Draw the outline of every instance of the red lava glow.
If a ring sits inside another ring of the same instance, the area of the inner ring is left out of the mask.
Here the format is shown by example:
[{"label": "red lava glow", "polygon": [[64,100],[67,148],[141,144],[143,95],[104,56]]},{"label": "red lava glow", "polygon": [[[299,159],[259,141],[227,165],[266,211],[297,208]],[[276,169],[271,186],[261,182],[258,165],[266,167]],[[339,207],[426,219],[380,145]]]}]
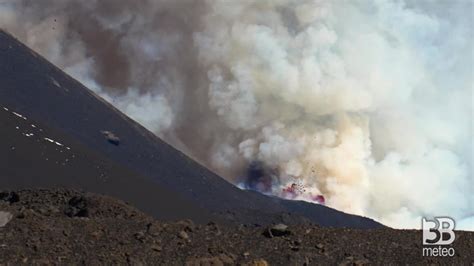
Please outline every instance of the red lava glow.
[{"label": "red lava glow", "polygon": [[313,202],[320,204],[325,205],[325,198],[323,195],[317,194],[319,195],[314,195],[310,193],[306,193],[306,191],[303,186],[299,185],[296,183],[292,183],[291,185],[287,187],[282,189],[282,197],[288,199],[295,199],[299,196],[306,198],[312,201]]}]

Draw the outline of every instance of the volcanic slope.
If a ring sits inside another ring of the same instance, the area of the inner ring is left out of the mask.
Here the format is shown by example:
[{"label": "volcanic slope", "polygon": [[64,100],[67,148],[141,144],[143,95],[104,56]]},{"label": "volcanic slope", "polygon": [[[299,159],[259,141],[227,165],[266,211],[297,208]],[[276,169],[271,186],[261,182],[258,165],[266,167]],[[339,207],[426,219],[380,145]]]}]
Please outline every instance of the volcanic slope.
[{"label": "volcanic slope", "polygon": [[204,222],[211,219],[211,215],[193,203],[182,199],[177,194],[164,189],[155,183],[115,163],[96,152],[64,135],[2,105],[0,112],[0,126],[1,130],[0,153],[0,187],[12,189],[30,187],[67,187],[116,196],[137,206],[149,213],[162,220],[190,218]]},{"label": "volcanic slope", "polygon": [[[263,224],[279,222],[292,223],[312,222],[324,226],[370,228],[383,226],[371,219],[343,213],[325,206],[295,201],[288,201],[267,196],[254,192],[241,190],[192,160],[160,139],[107,103],[77,81],[69,76],[8,34],[0,29],[0,105],[10,111],[2,113],[1,159],[2,163],[0,169],[2,175],[0,183],[4,188],[35,187],[52,187],[79,188],[93,192],[111,195],[130,202],[138,208],[159,218],[166,217],[188,216],[193,219],[207,219],[206,215],[210,212],[234,223],[252,223]],[[21,127],[27,127],[31,121],[49,130],[37,139],[26,137],[27,131],[17,130],[12,114],[18,122],[24,122]],[[110,131],[121,139],[119,145],[112,144],[105,139],[103,131]],[[83,152],[75,158],[78,165],[63,162],[79,150]],[[105,174],[110,183],[104,182],[101,176],[103,169],[110,169]],[[46,138],[67,145],[71,150],[44,139]],[[15,112],[27,119],[25,120],[10,112]]]}]

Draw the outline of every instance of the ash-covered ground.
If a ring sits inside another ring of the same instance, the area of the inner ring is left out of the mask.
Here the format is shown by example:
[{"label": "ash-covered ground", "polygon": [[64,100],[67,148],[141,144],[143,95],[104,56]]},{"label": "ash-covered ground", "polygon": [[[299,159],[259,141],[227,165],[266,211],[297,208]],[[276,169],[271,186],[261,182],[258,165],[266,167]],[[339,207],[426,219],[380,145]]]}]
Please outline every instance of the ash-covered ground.
[{"label": "ash-covered ground", "polygon": [[373,229],[326,228],[310,224],[303,224],[298,226],[270,225],[266,226],[224,225],[211,221],[204,224],[196,224],[189,220],[166,222],[156,220],[122,201],[109,197],[72,190],[56,189],[44,190],[46,189],[6,191],[0,193],[0,211],[12,214],[11,220],[4,226],[0,228],[0,263],[11,264],[55,264],[68,265],[75,264],[98,265],[103,264],[198,265],[313,265],[342,264],[346,265],[425,264],[439,264],[466,265],[474,263],[472,252],[474,248],[474,232],[457,231],[453,246],[456,252],[455,257],[439,259],[422,256],[421,232],[413,230],[396,230],[387,228]]}]

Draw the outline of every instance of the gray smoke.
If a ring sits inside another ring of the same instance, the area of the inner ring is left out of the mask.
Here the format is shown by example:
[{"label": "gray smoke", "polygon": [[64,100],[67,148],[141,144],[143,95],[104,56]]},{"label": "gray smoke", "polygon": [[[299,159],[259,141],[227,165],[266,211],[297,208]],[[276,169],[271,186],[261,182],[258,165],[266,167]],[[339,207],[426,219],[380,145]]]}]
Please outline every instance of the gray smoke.
[{"label": "gray smoke", "polygon": [[284,196],[281,189],[296,181],[308,190],[297,199],[311,200],[307,195],[324,194],[328,205],[347,212],[369,216],[394,227],[420,227],[420,216],[449,215],[458,220],[458,228],[474,230],[473,130],[473,18],[471,1],[332,1],[320,0],[198,1],[54,0],[32,1],[0,0],[0,26],[8,31],[162,138],[236,184],[244,181],[247,166],[259,161],[276,176],[269,193]]}]

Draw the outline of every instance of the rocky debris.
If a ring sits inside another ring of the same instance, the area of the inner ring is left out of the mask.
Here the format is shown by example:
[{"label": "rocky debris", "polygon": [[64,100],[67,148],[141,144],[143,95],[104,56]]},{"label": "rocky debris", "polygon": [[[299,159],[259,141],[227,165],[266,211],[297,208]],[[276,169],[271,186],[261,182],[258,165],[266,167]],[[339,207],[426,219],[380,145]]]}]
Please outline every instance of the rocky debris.
[{"label": "rocky debris", "polygon": [[113,133],[114,132],[108,131],[101,131],[101,132],[105,137],[109,143],[113,144],[118,146],[120,143],[120,138]]},{"label": "rocky debris", "polygon": [[1,192],[0,195],[0,200],[3,201],[8,202],[8,203],[12,204],[19,201],[19,195],[15,192]]},{"label": "rocky debris", "polygon": [[[473,263],[474,232],[457,231],[453,246],[457,255],[451,258],[421,257],[421,232],[413,230],[397,230],[386,228],[368,230],[350,229],[324,228],[311,224],[287,226],[283,224],[268,227],[266,231],[271,233],[273,237],[262,236],[262,227],[251,224],[236,225],[211,222],[207,224],[195,224],[188,220],[172,222],[157,221],[121,201],[108,197],[75,191],[57,189],[59,190],[24,190],[16,192],[19,199],[14,205],[0,201],[2,212],[9,213],[8,220],[15,219],[0,229],[0,265],[36,264],[87,265],[122,265],[126,264],[139,265],[252,265],[256,266],[277,265],[348,265],[427,264],[469,265]],[[74,218],[85,208],[88,214],[87,219],[71,219],[71,213]],[[69,208],[70,211],[51,211]]]},{"label": "rocky debris", "polygon": [[202,266],[207,265],[212,266],[210,265],[217,266],[223,266],[224,264],[220,259],[219,257],[202,257],[200,258],[195,258],[189,259],[187,260],[185,265],[188,266]]},{"label": "rocky debris", "polygon": [[299,251],[301,247],[302,241],[300,240],[294,240],[292,241],[291,241],[290,245],[290,249],[293,251]]},{"label": "rocky debris", "polygon": [[151,244],[151,249],[154,251],[158,252],[162,251],[162,247],[159,245],[153,244],[152,246]]},{"label": "rocky debris", "polygon": [[76,196],[71,198],[68,202],[68,206],[66,208],[64,212],[67,216],[72,217],[88,217],[89,215],[89,211],[87,207],[87,201],[84,197],[80,197]]},{"label": "rocky debris", "polygon": [[233,265],[235,260],[236,259],[234,255],[221,254],[218,256],[221,261],[225,264]]},{"label": "rocky debris", "polygon": [[188,258],[185,265],[193,266],[214,265],[216,266],[221,265],[235,265],[235,258],[232,257],[225,254],[221,254],[217,256],[208,257]]},{"label": "rocky debris", "polygon": [[269,265],[267,261],[263,259],[259,259],[255,260],[247,264],[243,264],[245,265],[252,266],[267,266]]},{"label": "rocky debris", "polygon": [[221,231],[219,227],[216,223],[212,222],[209,222],[206,227],[206,231],[207,230],[211,232],[215,233],[215,235],[221,235]]},{"label": "rocky debris", "polygon": [[266,229],[263,234],[267,237],[271,238],[276,237],[287,236],[291,234],[291,231],[289,230],[287,225],[283,224],[278,224],[276,225],[275,225]]},{"label": "rocky debris", "polygon": [[9,223],[13,217],[13,216],[10,212],[0,211],[0,228],[3,227]]},{"label": "rocky debris", "polygon": [[322,244],[317,244],[316,247],[318,250],[324,251],[324,245]]},{"label": "rocky debris", "polygon": [[183,221],[179,221],[176,223],[184,226],[184,231],[187,232],[193,232],[193,227],[194,229],[195,225],[191,220],[181,220]]},{"label": "rocky debris", "polygon": [[148,224],[147,225],[147,233],[154,237],[155,237],[159,236],[162,229],[161,225],[157,222],[153,222]]},{"label": "rocky debris", "polygon": [[178,237],[184,240],[188,240],[189,238],[188,232],[187,234],[185,231],[181,231],[178,233]]},{"label": "rocky debris", "polygon": [[140,231],[141,232],[138,232],[134,235],[135,239],[143,243],[146,241],[146,236],[144,232]]}]

